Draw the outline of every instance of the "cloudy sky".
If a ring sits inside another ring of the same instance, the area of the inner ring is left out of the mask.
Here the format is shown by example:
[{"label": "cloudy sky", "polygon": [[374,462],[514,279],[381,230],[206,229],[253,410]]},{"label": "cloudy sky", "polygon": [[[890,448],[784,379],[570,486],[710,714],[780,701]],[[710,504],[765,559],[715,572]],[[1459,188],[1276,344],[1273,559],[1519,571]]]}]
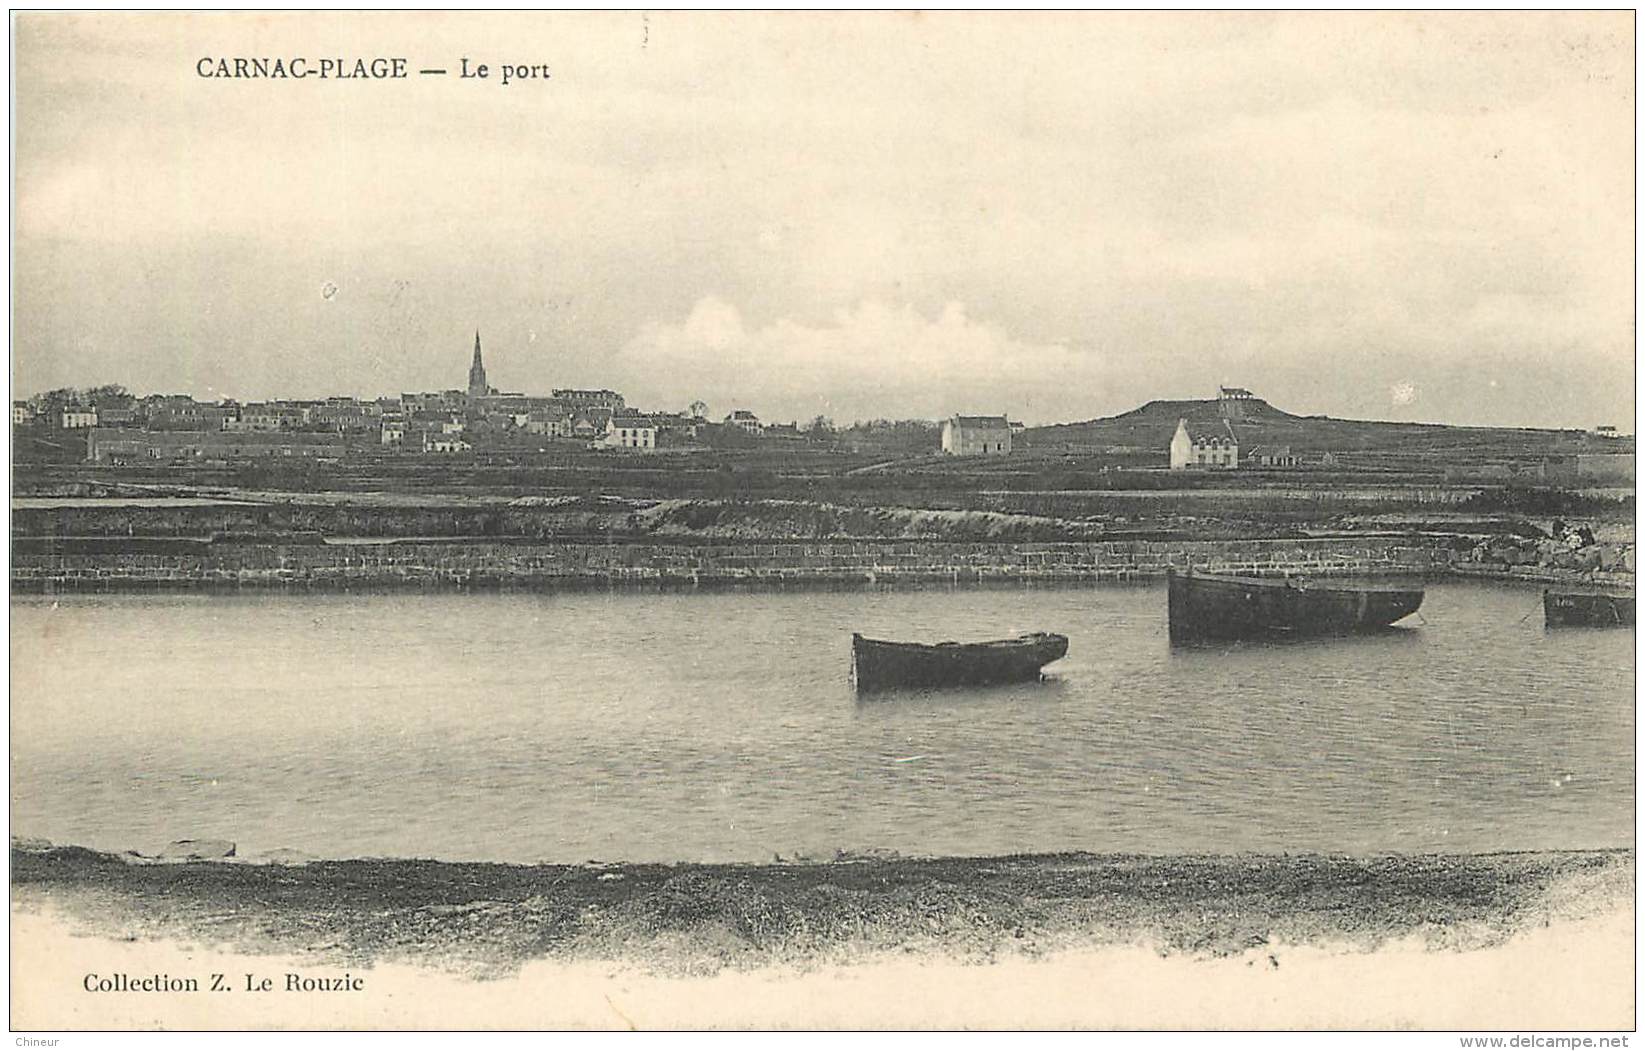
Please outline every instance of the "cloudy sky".
[{"label": "cloudy sky", "polygon": [[[768,419],[905,417],[1000,411],[1036,424],[1114,414],[1154,397],[1206,397],[1221,383],[1249,387],[1289,411],[1370,418],[1557,427],[1633,419],[1633,14],[982,14],[20,15],[15,34],[14,391],[100,384],[243,399],[460,387],[478,327],[494,385],[535,394],[556,386],[613,386],[642,408],[749,407]],[[406,56],[412,69],[488,63],[490,80],[419,76],[384,82],[201,79],[196,62],[214,57]],[[549,65],[550,81],[500,84],[503,63]]]}]

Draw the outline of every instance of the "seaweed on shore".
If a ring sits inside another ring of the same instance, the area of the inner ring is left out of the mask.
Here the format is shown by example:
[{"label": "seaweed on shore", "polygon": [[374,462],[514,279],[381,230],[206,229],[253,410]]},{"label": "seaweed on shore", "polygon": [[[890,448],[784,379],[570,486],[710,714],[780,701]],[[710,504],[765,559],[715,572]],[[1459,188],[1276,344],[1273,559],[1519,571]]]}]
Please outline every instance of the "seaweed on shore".
[{"label": "seaweed on shore", "polygon": [[[1144,944],[1163,954],[1231,955],[1261,947],[1312,944],[1362,951],[1412,936],[1435,950],[1495,945],[1528,925],[1622,900],[1633,880],[1632,851],[1352,858],[1315,855],[1165,857],[1070,854],[946,859],[870,858],[807,864],[521,865],[403,860],[326,861],[295,865],[200,862],[133,866],[112,855],[65,847],[12,850],[14,902],[50,903],[99,932],[129,939],[168,938],[231,946],[235,950],[305,956],[357,966],[388,960],[410,960],[482,977],[506,976],[532,960],[616,960],[665,971],[701,973],[772,965],[804,968],[886,954],[929,953],[972,962],[1090,947]],[[1580,883],[1584,894],[1554,893]]]}]

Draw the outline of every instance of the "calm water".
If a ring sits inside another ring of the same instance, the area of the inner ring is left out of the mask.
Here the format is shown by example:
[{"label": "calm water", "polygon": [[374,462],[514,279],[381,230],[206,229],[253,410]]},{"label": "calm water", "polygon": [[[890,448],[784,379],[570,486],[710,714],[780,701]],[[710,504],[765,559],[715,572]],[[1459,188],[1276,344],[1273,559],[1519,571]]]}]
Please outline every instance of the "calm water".
[{"label": "calm water", "polygon": [[[1633,630],[1545,632],[1535,589],[1453,582],[1429,587],[1422,620],[1388,634],[1349,640],[1177,650],[1166,641],[1163,587],[729,594],[129,596],[13,600],[13,830],[101,848],[151,850],[179,837],[236,839],[243,854],[286,846],[325,857],[382,855],[511,860],[746,860],[877,847],[908,852],[970,854],[1071,849],[1114,851],[1491,850],[1632,845],[1633,773]],[[857,701],[849,681],[849,633],[923,639],[995,637],[1038,628],[1066,632],[1072,647],[1048,684]]]}]

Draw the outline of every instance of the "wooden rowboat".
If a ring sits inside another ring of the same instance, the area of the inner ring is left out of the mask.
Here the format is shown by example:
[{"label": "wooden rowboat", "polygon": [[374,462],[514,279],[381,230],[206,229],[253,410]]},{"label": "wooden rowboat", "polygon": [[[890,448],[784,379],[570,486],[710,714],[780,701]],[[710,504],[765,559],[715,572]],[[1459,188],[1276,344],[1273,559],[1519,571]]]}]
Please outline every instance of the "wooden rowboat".
[{"label": "wooden rowboat", "polygon": [[1635,596],[1630,592],[1592,589],[1545,589],[1543,599],[1546,627],[1603,627],[1630,626],[1635,623]]},{"label": "wooden rowboat", "polygon": [[875,640],[853,633],[854,676],[859,691],[900,687],[976,685],[1038,680],[1044,665],[1065,656],[1068,646],[1067,636],[1041,632],[1010,639],[971,643],[945,642],[933,645]]},{"label": "wooden rowboat", "polygon": [[1306,636],[1347,634],[1379,630],[1416,611],[1424,598],[1423,589],[1392,585],[1306,582],[1292,578],[1268,579],[1168,571],[1168,616],[1170,637],[1174,640],[1225,639],[1271,636]]}]

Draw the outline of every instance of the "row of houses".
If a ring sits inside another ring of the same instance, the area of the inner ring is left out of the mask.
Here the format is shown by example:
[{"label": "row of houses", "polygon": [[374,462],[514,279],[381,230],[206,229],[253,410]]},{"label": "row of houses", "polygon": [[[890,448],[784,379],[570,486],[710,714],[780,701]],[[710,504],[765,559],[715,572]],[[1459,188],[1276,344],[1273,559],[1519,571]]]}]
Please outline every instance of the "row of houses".
[{"label": "row of houses", "polygon": [[413,393],[370,400],[341,397],[307,401],[293,400],[240,403],[235,401],[197,402],[187,396],[168,395],[137,399],[128,396],[94,403],[73,403],[42,406],[26,401],[13,401],[13,425],[41,425],[56,429],[77,430],[100,426],[165,430],[222,430],[240,433],[291,431],[320,431],[346,434],[375,432],[383,420],[419,417],[485,417],[522,423],[532,415],[546,419],[556,415],[569,418],[578,413],[613,413],[626,411],[622,395],[607,391],[558,390],[550,397],[499,394],[471,400],[463,391],[454,391]]},{"label": "row of houses", "polygon": [[[439,440],[455,441],[454,435],[516,432],[536,437],[605,442],[619,448],[654,448],[658,434],[695,440],[711,421],[682,413],[642,413],[627,408],[621,396],[610,392],[557,391],[552,399],[502,395],[473,404],[440,395],[410,395],[368,402],[334,398],[322,403],[197,403],[168,410],[163,419],[96,406],[63,406],[45,417],[24,402],[13,403],[13,425],[36,425],[69,431],[111,430],[244,435],[267,434],[319,434],[365,436],[385,446],[444,449]],[[783,425],[767,428],[751,411],[739,410],[727,416],[722,426],[755,436],[781,434]],[[155,441],[155,449],[173,448],[177,442]]]},{"label": "row of houses", "polygon": [[1181,418],[1169,444],[1170,470],[1204,469],[1231,469],[1242,467],[1288,468],[1301,466],[1304,460],[1286,444],[1249,446],[1242,448],[1228,416],[1223,415],[1215,425],[1195,424]]},{"label": "row of houses", "polygon": [[[1445,466],[1444,475],[1448,481],[1525,481],[1554,484],[1633,484],[1635,476],[1635,457],[1624,453],[1604,452],[1530,457],[1485,463]],[[1240,467],[1293,468],[1303,466],[1303,459],[1287,445],[1242,447],[1228,419],[1223,417],[1216,425],[1198,425],[1180,419],[1170,445],[1170,466],[1172,470],[1207,469],[1231,469]],[[1327,451],[1321,455],[1320,466],[1334,467],[1337,458]]]},{"label": "row of houses", "polygon": [[[690,444],[710,426],[705,407],[696,402],[689,413],[640,412],[629,407],[622,393],[608,389],[555,388],[545,397],[502,391],[490,384],[477,331],[465,387],[368,399],[348,397],[239,403],[231,399],[199,403],[190,396],[157,394],[137,399],[115,386],[84,392],[65,390],[13,404],[13,426],[98,433],[96,442],[88,442],[89,458],[189,458],[201,456],[322,455],[338,443],[295,437],[282,441],[235,441],[253,435],[347,436],[391,449],[428,453],[468,452],[480,440],[534,438],[582,441],[594,447],[644,451],[668,444]],[[719,426],[751,438],[800,438],[796,424],[768,426],[750,409],[733,409]],[[179,437],[144,439],[144,432],[167,432]]]},{"label": "row of houses", "polygon": [[129,463],[159,460],[213,460],[220,461],[295,457],[324,460],[341,458],[344,452],[343,436],[335,434],[292,434],[216,431],[176,431],[94,427],[87,431],[87,460],[104,463]]},{"label": "row of houses", "polygon": [[[211,431],[157,431],[135,428],[91,427],[87,432],[87,459],[94,462],[131,463],[161,460],[205,460],[222,461],[278,457],[341,458],[347,449],[345,435],[333,433],[271,432],[219,430]],[[466,425],[460,421],[423,421],[385,420],[382,429],[382,442],[402,450],[427,454],[457,454],[473,451]],[[590,446],[629,450],[654,450],[665,426],[652,416],[608,415],[600,432],[591,436]]]},{"label": "row of houses", "polygon": [[[1238,410],[1220,415],[1216,425],[1194,425],[1182,418],[1170,443],[1170,465],[1173,470],[1193,468],[1235,468],[1241,465],[1273,467],[1296,467],[1302,460],[1286,445],[1249,448],[1242,457],[1239,441],[1229,420],[1245,418],[1243,401],[1255,399],[1248,391],[1226,391],[1224,400],[1238,403]],[[956,415],[942,421],[940,446],[942,453],[953,456],[985,456],[1010,455],[1014,438],[1024,426],[1003,416]]]},{"label": "row of houses", "polygon": [[198,402],[188,395],[154,395],[139,399],[123,394],[86,402],[38,404],[30,401],[13,401],[12,421],[15,426],[36,426],[62,430],[85,430],[96,427],[174,431],[224,431],[236,433],[259,433],[289,431],[320,431],[334,433],[366,433],[376,428],[382,415],[399,410],[396,399],[365,401],[349,398],[334,398],[311,401],[284,401],[241,403],[234,401]]}]

